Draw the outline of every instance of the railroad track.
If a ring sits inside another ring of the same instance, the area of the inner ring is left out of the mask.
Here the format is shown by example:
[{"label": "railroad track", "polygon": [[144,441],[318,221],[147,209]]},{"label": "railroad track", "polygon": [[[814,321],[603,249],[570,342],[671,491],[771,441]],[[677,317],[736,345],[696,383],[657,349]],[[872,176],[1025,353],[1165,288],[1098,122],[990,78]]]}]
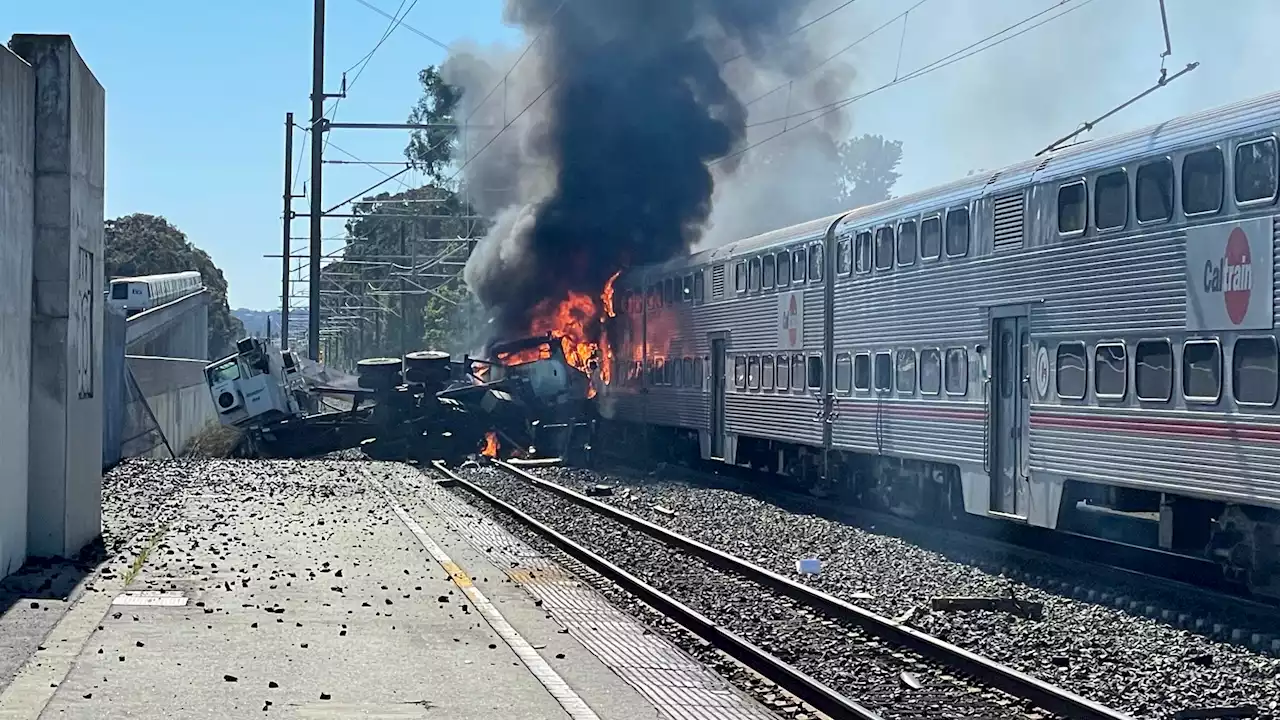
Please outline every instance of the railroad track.
[{"label": "railroad track", "polygon": [[[1117,720],[1127,715],[778,574],[507,463],[495,463],[518,486],[495,492],[465,478],[437,464],[448,484],[474,496],[615,583],[708,642],[831,718],[903,720],[921,718],[1043,718],[1048,714],[1070,718]],[[586,514],[594,522],[615,526],[614,558],[606,557],[580,542]],[[734,596],[759,601],[764,622],[732,607],[721,599]],[[650,572],[647,581],[620,566],[652,564],[670,571]],[[675,591],[691,589],[692,600],[674,597]],[[763,639],[758,645],[746,637],[753,632]]]},{"label": "railroad track", "polygon": [[[665,473],[697,486],[735,491],[797,511],[861,527],[874,526],[878,531],[897,534],[930,549],[945,550],[949,555],[968,554],[975,566],[1042,589],[1154,619],[1179,628],[1275,655],[1280,649],[1280,642],[1273,642],[1275,629],[1280,626],[1280,603],[1249,596],[1238,586],[1221,580],[1216,563],[1078,534],[1012,525],[1007,522],[965,515],[954,529],[922,524],[871,508],[834,506],[831,502],[775,486],[778,477],[743,468],[731,468],[741,473],[725,474],[667,464]],[[642,474],[648,471],[623,459],[611,458],[601,470]],[[1090,578],[1087,583],[1058,578]]]}]

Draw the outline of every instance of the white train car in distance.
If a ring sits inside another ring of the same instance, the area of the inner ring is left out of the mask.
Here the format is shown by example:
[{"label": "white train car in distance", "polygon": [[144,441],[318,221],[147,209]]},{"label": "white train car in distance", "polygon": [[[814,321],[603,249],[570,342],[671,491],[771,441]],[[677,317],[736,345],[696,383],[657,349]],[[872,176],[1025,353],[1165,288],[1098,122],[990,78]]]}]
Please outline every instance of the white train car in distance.
[{"label": "white train car in distance", "polygon": [[203,281],[199,272],[193,271],[133,277],[111,279],[108,301],[109,305],[129,316],[163,305],[196,292],[203,288]]}]

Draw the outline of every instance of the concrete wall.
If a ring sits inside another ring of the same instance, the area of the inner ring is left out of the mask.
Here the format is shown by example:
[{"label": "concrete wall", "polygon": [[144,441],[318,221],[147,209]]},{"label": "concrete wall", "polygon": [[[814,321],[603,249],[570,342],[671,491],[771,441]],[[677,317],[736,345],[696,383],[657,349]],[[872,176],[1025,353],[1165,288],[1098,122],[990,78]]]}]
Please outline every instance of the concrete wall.
[{"label": "concrete wall", "polygon": [[107,307],[104,311],[103,344],[103,449],[102,468],[106,469],[112,467],[122,459],[121,450],[126,417],[125,410],[128,398],[126,378],[126,352],[127,320],[123,313]]},{"label": "concrete wall", "polygon": [[[190,440],[202,431],[209,423],[217,421],[217,414],[204,378],[205,360],[135,356],[131,355],[126,358],[139,390],[174,453],[181,455]],[[168,450],[161,444],[150,449],[149,455],[155,457],[168,457]],[[137,407],[129,412],[136,414]]]},{"label": "concrete wall", "polygon": [[103,228],[105,113],[105,91],[80,57],[68,35],[14,35],[9,47],[31,65],[35,78],[35,113],[34,230],[30,426],[29,451],[28,521],[28,555],[68,557],[101,534],[102,362],[104,247]]},{"label": "concrete wall", "polygon": [[132,316],[128,321],[127,352],[132,355],[173,358],[208,359],[208,315],[212,295],[206,290]]},{"label": "concrete wall", "polygon": [[0,387],[0,493],[0,578],[20,567],[26,555],[30,375],[31,323],[31,296],[34,205],[34,75],[28,64],[6,48],[0,46],[0,289]]}]

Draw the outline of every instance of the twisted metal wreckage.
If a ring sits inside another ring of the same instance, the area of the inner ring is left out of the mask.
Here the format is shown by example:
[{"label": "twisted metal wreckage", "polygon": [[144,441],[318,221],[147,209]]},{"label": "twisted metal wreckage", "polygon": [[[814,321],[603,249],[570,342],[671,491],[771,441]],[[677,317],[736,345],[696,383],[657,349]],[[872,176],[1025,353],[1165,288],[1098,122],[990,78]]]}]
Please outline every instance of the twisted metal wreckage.
[{"label": "twisted metal wreckage", "polygon": [[417,351],[398,358],[370,358],[357,363],[357,377],[341,375],[253,337],[239,341],[236,353],[206,366],[206,380],[222,425],[242,431],[237,455],[270,458],[307,458],[355,448],[374,459],[457,462],[474,455],[521,457],[590,453],[597,412],[589,397],[598,362],[592,361],[585,372],[567,362],[561,341],[549,334],[493,345],[492,359],[464,356],[460,362],[439,351]]}]

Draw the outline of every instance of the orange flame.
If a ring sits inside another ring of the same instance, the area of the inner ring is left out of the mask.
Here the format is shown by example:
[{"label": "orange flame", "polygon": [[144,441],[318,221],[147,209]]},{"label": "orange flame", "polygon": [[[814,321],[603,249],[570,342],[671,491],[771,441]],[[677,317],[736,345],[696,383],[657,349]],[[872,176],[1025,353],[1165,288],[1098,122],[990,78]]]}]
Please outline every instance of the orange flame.
[{"label": "orange flame", "polygon": [[[613,352],[608,340],[598,326],[608,317],[615,317],[614,300],[614,283],[621,271],[617,271],[609,278],[601,292],[599,303],[588,294],[570,292],[568,297],[553,306],[549,301],[537,310],[530,330],[534,335],[545,334],[560,339],[565,360],[573,367],[591,376],[598,370],[601,382],[609,384],[612,378]],[[589,386],[588,397],[595,397],[598,390],[593,381]],[[524,358],[529,351],[518,353],[520,362],[529,362],[539,357]],[[512,360],[499,357],[506,364],[518,364]],[[599,342],[587,340],[592,336],[601,338]]]},{"label": "orange flame", "polygon": [[488,431],[485,436],[485,444],[481,452],[482,455],[492,458],[497,458],[500,445],[496,433],[492,431]]}]

